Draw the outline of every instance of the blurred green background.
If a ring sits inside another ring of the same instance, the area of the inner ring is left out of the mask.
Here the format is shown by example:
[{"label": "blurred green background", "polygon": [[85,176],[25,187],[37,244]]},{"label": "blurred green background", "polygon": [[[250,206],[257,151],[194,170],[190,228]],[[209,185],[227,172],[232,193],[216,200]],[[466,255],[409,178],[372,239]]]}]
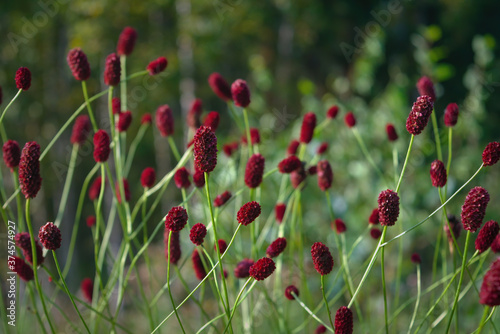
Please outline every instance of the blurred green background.
[{"label": "blurred green background", "polygon": [[[401,138],[395,144],[403,160],[409,137],[403,124],[418,93],[414,84],[424,74],[434,79],[437,95],[435,110],[441,130],[445,157],[448,133],[443,127],[443,113],[447,103],[456,102],[460,108],[460,119],[454,131],[454,161],[448,189],[452,193],[478,168],[483,147],[500,136],[500,61],[498,57],[500,36],[500,2],[493,0],[463,1],[289,1],[195,0],[111,1],[25,0],[0,2],[0,85],[3,90],[2,110],[16,92],[14,78],[17,67],[26,66],[32,71],[32,86],[14,104],[4,120],[9,136],[22,144],[35,139],[44,148],[66,120],[83,101],[80,84],[74,80],[66,63],[66,54],[71,47],[81,47],[88,57],[93,73],[88,83],[91,96],[105,88],[102,78],[105,57],[115,50],[118,36],[125,25],[138,30],[137,44],[127,63],[129,73],[143,70],[148,63],[159,56],[167,56],[169,63],[166,73],[148,81],[135,80],[129,83],[129,106],[135,116],[130,133],[136,133],[141,115],[155,110],[159,104],[169,104],[177,117],[176,139],[180,145],[188,140],[182,119],[194,97],[202,98],[205,111],[218,110],[223,116],[218,136],[223,143],[240,138],[227,116],[225,104],[214,95],[206,82],[210,73],[219,72],[230,82],[240,77],[248,81],[252,95],[251,111],[252,125],[260,128],[268,171],[283,157],[285,148],[291,139],[298,136],[301,115],[311,110],[322,120],[328,107],[338,103],[342,112],[330,130],[312,143],[311,154],[322,139],[330,143],[329,159],[332,163],[336,180],[334,196],[335,210],[355,230],[362,231],[382,185],[361,154],[353,137],[343,124],[342,117],[351,109],[358,119],[358,127],[378,165],[392,177],[392,148],[386,144],[385,124],[393,122]],[[420,179],[428,180],[429,163],[436,158],[433,133],[428,129],[417,140],[406,181],[410,186],[403,190],[403,201],[409,208],[405,229],[424,218],[439,202],[436,191]],[[34,201],[35,223],[39,225],[55,217],[71,148],[68,129],[42,164],[43,190],[41,198]],[[161,175],[172,167],[167,147],[154,128],[153,135],[149,132],[138,154],[137,167],[130,176],[135,198],[140,195],[139,174],[143,167],[155,166]],[[499,168],[491,168],[473,182],[491,189],[491,204],[486,218],[498,220]],[[421,251],[424,258],[431,259],[434,250],[425,243],[428,231],[420,229],[405,241],[408,252]],[[325,212],[322,201],[310,201],[306,218],[317,222]],[[106,101],[102,99],[93,106],[100,120],[106,116]],[[449,206],[452,213],[459,214],[465,191]],[[72,217],[79,189],[71,194],[67,210]],[[83,156],[79,167],[86,171],[94,164],[91,158]],[[74,184],[81,184],[86,173],[76,173]],[[273,193],[267,209],[269,215],[276,199]],[[167,198],[178,201],[179,193],[172,191]],[[86,275],[86,268],[77,268],[76,276]],[[317,238],[322,232],[310,230],[311,239]],[[157,218],[171,206],[167,201]],[[317,196],[322,196],[317,189],[306,189]],[[8,170],[1,168],[8,184]],[[89,202],[85,213],[93,212]]]}]

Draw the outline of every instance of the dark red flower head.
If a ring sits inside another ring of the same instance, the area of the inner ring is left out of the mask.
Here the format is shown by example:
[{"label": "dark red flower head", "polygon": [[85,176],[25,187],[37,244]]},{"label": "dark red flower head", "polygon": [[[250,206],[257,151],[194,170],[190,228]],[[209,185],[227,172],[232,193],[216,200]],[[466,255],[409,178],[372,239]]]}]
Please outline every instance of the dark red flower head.
[{"label": "dark red flower head", "polygon": [[194,137],[194,160],[195,168],[202,172],[210,172],[214,170],[216,166],[217,162],[217,138],[213,131],[209,128],[205,126],[201,126],[197,131]]},{"label": "dark red flower head", "polygon": [[117,47],[117,51],[118,55],[129,55],[132,53],[135,46],[136,41],[137,37],[137,33],[135,29],[131,27],[125,27],[122,31],[119,37]]},{"label": "dark red flower head", "polygon": [[233,142],[231,143],[226,144],[223,146],[223,150],[226,155],[226,156],[230,157],[238,148],[238,142]]},{"label": "dark red flower head", "polygon": [[326,275],[330,273],[333,269],[334,261],[332,256],[327,246],[320,242],[317,242],[312,245],[311,252],[312,257],[314,266],[317,271],[320,275]]},{"label": "dark red flower head", "polygon": [[190,175],[188,171],[185,167],[182,167],[178,169],[174,175],[174,179],[176,187],[180,189],[184,188],[185,189],[189,187],[191,183],[189,177]]},{"label": "dark red flower head", "polygon": [[277,203],[275,206],[275,217],[277,222],[280,223],[282,222],[286,209],[286,204],[284,203]]},{"label": "dark red flower head", "polygon": [[[28,232],[22,232],[16,234],[14,239],[16,246],[22,249],[24,257],[29,263],[33,264],[33,256],[31,244],[31,240],[30,236]],[[39,242],[35,238],[35,244],[37,260],[37,265],[41,265],[44,261],[43,252],[42,248]]]},{"label": "dark red flower head", "polygon": [[487,305],[492,307],[500,305],[500,258],[497,258],[491,266],[489,270],[485,275],[481,286],[480,295],[480,304]]},{"label": "dark red flower head", "polygon": [[307,177],[307,176],[306,172],[304,168],[304,164],[302,164],[301,167],[294,171],[290,174],[290,179],[292,186],[296,189],[304,182]]},{"label": "dark red flower head", "polygon": [[174,132],[174,119],[172,111],[168,105],[162,105],[157,108],[156,113],[156,124],[162,136],[164,137],[172,135]]},{"label": "dark red flower head", "polygon": [[317,173],[317,165],[312,165],[314,166],[310,166],[307,171],[309,175],[316,175]]},{"label": "dark red flower head", "polygon": [[368,222],[373,225],[378,225],[379,223],[379,212],[378,208],[374,208],[376,209],[373,209],[371,214],[370,215]]},{"label": "dark red flower head", "polygon": [[328,190],[331,186],[333,181],[333,173],[330,164],[327,160],[321,160],[323,161],[319,161],[317,165],[317,169],[318,185],[321,190],[324,191]]},{"label": "dark red flower head", "polygon": [[350,128],[354,127],[356,124],[356,119],[353,113],[351,112],[349,112],[345,115],[344,120],[345,124]]},{"label": "dark red flower head", "polygon": [[458,119],[459,113],[459,108],[457,104],[455,103],[449,103],[445,110],[444,119],[445,126],[450,127],[452,127],[456,125]]},{"label": "dark red flower head", "polygon": [[328,143],[326,142],[322,142],[319,147],[318,146],[317,153],[318,155],[322,155],[324,153],[328,150]]},{"label": "dark red flower head", "polygon": [[16,256],[13,256],[14,260],[14,265],[11,269],[12,271],[17,273],[18,276],[22,279],[27,282],[34,279],[34,273],[31,267],[22,259]]},{"label": "dark red flower head", "polygon": [[196,170],[193,175],[193,182],[197,188],[201,188],[205,186],[205,181],[204,174],[202,171]]},{"label": "dark red flower head", "polygon": [[377,228],[373,228],[370,230],[370,234],[372,238],[376,240],[379,239],[382,233],[383,232],[379,229]]},{"label": "dark red flower head", "polygon": [[482,154],[482,158],[484,166],[491,166],[495,164],[499,161],[500,157],[500,143],[498,142],[490,142],[485,148]]},{"label": "dark red flower head", "polygon": [[241,107],[246,108],[250,103],[250,91],[247,85],[246,81],[245,81],[241,79],[238,79],[232,83],[231,88],[232,97],[235,105]]},{"label": "dark red flower head", "polygon": [[145,113],[141,118],[141,124],[146,125],[150,125],[152,122],[152,117],[150,113]]},{"label": "dark red flower head", "polygon": [[386,126],[386,131],[388,138],[389,141],[396,141],[398,138],[398,136],[395,128],[393,124],[389,123]]},{"label": "dark red flower head", "polygon": [[261,183],[263,178],[263,174],[265,165],[265,159],[260,153],[254,153],[250,158],[247,163],[245,173],[245,184],[250,188],[257,188]]},{"label": "dark red flower head", "polygon": [[189,237],[192,243],[198,246],[202,244],[207,233],[207,230],[204,224],[200,223],[197,223],[191,228]]},{"label": "dark red flower head", "polygon": [[[255,145],[260,143],[260,134],[258,129],[256,128],[251,128],[249,129],[250,133],[250,138],[252,145]],[[247,135],[246,133],[242,135],[241,139],[242,143],[246,145],[248,140]]]},{"label": "dark red flower head", "polygon": [[478,252],[481,253],[487,250],[492,244],[495,239],[499,233],[500,229],[499,224],[495,221],[491,220],[491,221],[486,222],[479,232],[475,242],[475,247]]},{"label": "dark red flower head", "polygon": [[169,263],[176,265],[180,259],[181,255],[179,232],[172,232],[170,238],[170,248],[168,248],[168,239],[170,230],[167,227],[164,232],[165,255],[166,260],[171,262]]},{"label": "dark red flower head", "polygon": [[315,334],[322,334],[327,332],[327,328],[323,325],[321,323],[315,330]]},{"label": "dark red flower head", "polygon": [[29,69],[25,67],[20,67],[16,72],[15,81],[18,89],[27,90],[30,88],[31,84],[31,73]]},{"label": "dark red flower head", "polygon": [[83,51],[79,48],[75,48],[70,50],[67,56],[67,62],[71,70],[73,75],[76,80],[83,81],[87,80],[90,76],[91,72],[87,57]]},{"label": "dark red flower head", "polygon": [[170,230],[174,232],[178,232],[182,230],[186,224],[188,219],[187,211],[182,207],[178,206],[176,207],[171,208],[166,217],[165,223],[165,227]]},{"label": "dark red flower head", "polygon": [[226,203],[231,197],[232,196],[231,192],[227,191],[224,191],[224,192],[216,197],[214,201],[214,207],[220,207]]},{"label": "dark red flower head", "polygon": [[249,270],[251,266],[255,263],[253,260],[249,259],[244,259],[238,263],[234,270],[234,274],[236,278],[240,278],[240,279],[249,277]]},{"label": "dark red flower head", "polygon": [[112,99],[112,111],[113,115],[117,115],[121,113],[121,102],[120,98],[116,97],[115,97],[113,98]]},{"label": "dark red flower head", "polygon": [[85,299],[90,303],[92,302],[93,290],[93,281],[89,278],[85,278],[81,283],[81,287],[82,293]]},{"label": "dark red flower head", "polygon": [[300,138],[300,142],[303,143],[307,144],[311,142],[314,132],[314,130],[316,126],[316,116],[313,112],[309,112],[304,115],[304,116],[301,128]]},{"label": "dark red flower head", "polygon": [[280,237],[273,241],[268,247],[266,251],[266,255],[270,258],[272,258],[276,257],[281,254],[284,250],[286,248],[287,244],[286,238],[282,237]]},{"label": "dark red flower head", "polygon": [[[449,228],[448,223],[444,224],[444,229],[447,235],[449,242],[453,242],[453,239],[451,234],[452,232],[456,240],[459,237],[462,229],[462,225],[458,219],[453,215],[452,214],[448,214],[447,219],[450,224]],[[449,231],[451,226],[451,232]]]},{"label": "dark red flower head", "polygon": [[[296,286],[292,285],[291,285],[287,287],[286,286],[285,293],[285,297],[290,300],[294,300],[295,299],[294,295],[298,297],[299,295],[299,291]],[[292,294],[293,291],[293,296]]]},{"label": "dark red flower head", "polygon": [[61,233],[59,229],[56,225],[51,222],[49,222],[40,228],[39,232],[38,237],[40,241],[45,248],[49,250],[55,250],[61,247]]},{"label": "dark red flower head", "polygon": [[21,151],[18,142],[13,140],[9,140],[3,144],[3,159],[5,163],[6,166],[12,170],[18,166],[20,162]]},{"label": "dark red flower head", "polygon": [[132,121],[132,115],[131,111],[125,111],[120,113],[116,127],[117,127],[118,132],[126,132],[129,127]]},{"label": "dark red flower head", "polygon": [[202,103],[201,99],[198,99],[198,98],[193,101],[189,110],[187,114],[187,118],[186,119],[188,126],[195,130],[200,126],[201,126],[201,115],[203,111]]},{"label": "dark red flower head", "polygon": [[253,222],[261,213],[261,207],[258,202],[253,201],[245,204],[240,208],[237,214],[237,219],[239,223],[245,226],[246,226]]},{"label": "dark red flower head", "polygon": [[432,102],[435,102],[435,92],[433,83],[430,78],[426,77],[428,76],[422,76],[418,81],[416,86],[417,86],[418,91],[420,96],[426,95],[430,97]]},{"label": "dark red flower head", "polygon": [[102,183],[102,179],[99,175],[99,177],[97,177],[91,185],[89,189],[88,195],[90,200],[93,201],[97,199],[100,193]]},{"label": "dark red flower head", "polygon": [[288,156],[289,155],[295,155],[297,152],[298,146],[299,148],[300,142],[297,140],[295,139],[291,141],[287,149]]},{"label": "dark red flower head", "polygon": [[150,167],[148,167],[144,169],[141,175],[141,185],[145,188],[150,188],[154,185],[156,178],[156,174],[154,168]]},{"label": "dark red flower head", "polygon": [[[227,244],[225,240],[221,239],[220,240],[219,238],[218,243],[220,254],[222,254],[226,251],[227,247]],[[217,246],[215,244],[214,249],[215,251]]]},{"label": "dark red flower head", "polygon": [[327,118],[332,119],[336,118],[336,115],[337,117],[339,111],[339,107],[335,105],[334,105],[330,107],[327,112]]},{"label": "dark red flower head", "polygon": [[500,234],[498,234],[494,240],[491,245],[491,248],[492,252],[497,253],[497,254],[500,253]]},{"label": "dark red flower head", "polygon": [[96,217],[94,216],[88,216],[86,219],[86,225],[90,228],[96,224]]},{"label": "dark red flower head", "polygon": [[252,265],[249,269],[249,276],[254,278],[255,280],[260,281],[265,279],[271,275],[274,271],[276,267],[274,261],[269,258],[265,257],[261,259],[260,259]]},{"label": "dark red flower head", "polygon": [[353,316],[352,311],[348,308],[344,306],[341,306],[337,311],[335,317],[334,325],[335,327],[335,334],[352,334],[353,332]]},{"label": "dark red flower head", "polygon": [[443,163],[443,162],[439,160],[436,160],[431,163],[430,174],[432,185],[435,187],[443,187],[446,185],[447,179],[447,175],[446,168]]},{"label": "dark red flower head", "polygon": [[164,57],[160,57],[150,62],[146,68],[148,70],[150,75],[156,75],[162,72],[167,68],[168,62],[166,58]]},{"label": "dark red flower head", "polygon": [[461,213],[461,218],[464,229],[473,233],[481,227],[484,218],[487,205],[490,199],[489,194],[486,189],[478,186],[471,189],[466,197]]},{"label": "dark red flower head", "polygon": [[209,84],[212,89],[217,96],[223,100],[226,101],[232,100],[232,96],[231,89],[228,83],[219,73],[215,72],[209,76],[208,81]]},{"label": "dark red flower head", "polygon": [[432,112],[434,107],[430,96],[424,95],[423,96],[419,96],[414,104],[406,122],[406,128],[409,133],[413,135],[418,135],[423,131],[427,124]]},{"label": "dark red flower head", "polygon": [[[127,202],[130,200],[131,196],[128,180],[124,178],[122,180],[124,192],[125,202]],[[115,187],[116,194],[118,202],[118,203],[122,203],[122,200],[118,182],[116,182]]]},{"label": "dark red flower head", "polygon": [[94,147],[93,157],[97,163],[101,162],[105,162],[108,160],[110,152],[110,138],[107,132],[101,129],[97,131],[94,135],[93,139]]},{"label": "dark red flower head", "polygon": [[279,170],[281,173],[285,173],[288,174],[301,167],[302,163],[299,158],[298,158],[294,155],[292,155],[282,160],[278,165]]},{"label": "dark red flower head", "polygon": [[191,257],[196,277],[200,280],[204,279],[206,275],[206,271],[203,265],[203,262],[199,253],[197,249],[194,249],[194,250]]},{"label": "dark red flower head", "polygon": [[72,144],[76,144],[81,145],[85,143],[91,130],[91,125],[89,117],[85,115],[81,115],[76,118],[75,123],[72,130],[71,141]]},{"label": "dark red flower head", "polygon": [[41,187],[42,179],[40,175],[40,145],[33,141],[25,144],[21,154],[19,166],[19,179],[21,191],[26,199],[31,198],[35,198],[37,194]]},{"label": "dark red flower head", "polygon": [[345,222],[342,219],[338,218],[336,220],[335,218],[334,224],[333,224],[335,228],[336,233],[339,234],[343,233],[347,230]]},{"label": "dark red flower head", "polygon": [[109,86],[115,86],[119,84],[120,82],[121,68],[120,59],[116,53],[111,53],[113,54],[108,55],[106,59],[104,74],[104,83]]},{"label": "dark red flower head", "polygon": [[395,224],[399,215],[399,197],[397,193],[392,190],[388,189],[383,191],[379,194],[378,200],[379,220],[382,226],[391,226]]},{"label": "dark red flower head", "polygon": [[411,261],[416,264],[420,264],[421,262],[421,256],[417,253],[413,253],[411,256]]},{"label": "dark red flower head", "polygon": [[208,113],[204,120],[204,121],[203,125],[209,127],[214,132],[216,131],[219,125],[220,120],[220,116],[218,112],[214,111],[212,111]]}]

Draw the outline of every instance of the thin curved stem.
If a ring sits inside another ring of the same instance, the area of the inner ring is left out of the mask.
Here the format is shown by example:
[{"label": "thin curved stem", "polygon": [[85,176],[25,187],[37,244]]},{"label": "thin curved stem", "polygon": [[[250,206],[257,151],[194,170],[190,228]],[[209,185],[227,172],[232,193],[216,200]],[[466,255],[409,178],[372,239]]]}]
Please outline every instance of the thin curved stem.
[{"label": "thin curved stem", "polygon": [[321,324],[325,326],[329,331],[333,333],[334,331],[332,327],[330,327],[313,313],[298,297],[292,290],[291,293],[291,294],[294,298],[304,310],[312,316],[312,318],[313,318]]},{"label": "thin curved stem", "polygon": [[[178,314],[173,297],[171,292],[170,279],[170,259],[171,258],[167,259],[167,280],[168,290],[171,302],[177,319],[183,333],[185,333],[184,326],[183,328],[182,322]],[[170,247],[172,231],[169,231],[168,238],[168,249],[170,253]]]},{"label": "thin curved stem", "polygon": [[326,297],[325,292],[324,275],[321,275],[321,287],[323,299],[324,300],[328,315],[329,320],[332,327],[333,329],[334,327],[334,325],[332,320],[331,313],[330,309],[329,304]]},{"label": "thin curved stem", "polygon": [[460,293],[460,290],[463,280],[464,273],[467,260],[467,250],[470,239],[471,232],[467,231],[466,239],[463,254],[462,264],[459,281],[455,296],[455,297],[451,313],[450,314],[450,318],[447,326],[446,333],[449,333],[450,328],[457,304]]},{"label": "thin curved stem", "polygon": [[398,193],[400,188],[401,183],[406,169],[409,158],[412,148],[415,136],[412,134],[407,152],[403,166],[396,188],[396,193]]},{"label": "thin curved stem", "polygon": [[418,309],[421,296],[421,273],[420,264],[417,264],[417,298],[414,310],[409,327],[408,332],[408,334],[410,333],[415,321]]},{"label": "thin curved stem", "polygon": [[92,109],[88,95],[86,81],[84,80],[80,82],[82,83],[82,89],[86,105],[89,115],[94,131],[97,132],[98,128]]},{"label": "thin curved stem", "polygon": [[3,119],[6,114],[7,111],[20,94],[22,91],[22,89],[19,89],[15,96],[13,98],[5,108],[0,117],[0,126],[2,123]]},{"label": "thin curved stem", "polygon": [[30,238],[32,252],[33,270],[35,283],[42,305],[44,312],[50,327],[52,333],[56,333],[53,326],[48,313],[40,283],[39,281],[38,274],[37,250],[35,242],[35,238],[31,221],[30,216],[30,197],[26,201],[26,220]]},{"label": "thin curved stem", "polygon": [[58,211],[54,224],[59,227],[61,223],[64,214],[71,184],[74,172],[76,159],[77,157],[79,147],[78,144],[73,144],[72,152],[65,181]]},{"label": "thin curved stem", "polygon": [[56,265],[57,271],[60,277],[65,290],[69,298],[70,298],[71,302],[79,316],[85,328],[89,334],[90,334],[90,331],[78,308],[75,303],[71,293],[70,292],[67,286],[64,278],[61,272],[59,264],[57,258],[55,250],[52,250],[52,254]]},{"label": "thin curved stem", "polygon": [[[381,276],[383,289],[384,305],[384,311],[385,329],[387,334],[389,333],[388,322],[388,312],[387,293],[385,275],[385,247],[382,247],[381,254]],[[383,243],[384,242],[387,229],[387,226],[384,226],[381,238],[381,242]]]}]

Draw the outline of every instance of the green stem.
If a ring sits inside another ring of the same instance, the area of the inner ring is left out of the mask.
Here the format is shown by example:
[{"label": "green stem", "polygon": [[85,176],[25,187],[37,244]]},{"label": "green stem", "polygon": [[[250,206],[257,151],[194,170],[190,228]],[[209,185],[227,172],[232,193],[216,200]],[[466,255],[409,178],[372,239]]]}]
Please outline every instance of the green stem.
[{"label": "green stem", "polygon": [[355,137],[359,144],[362,151],[365,156],[365,157],[375,170],[379,176],[382,181],[383,179],[386,183],[385,177],[380,169],[376,164],[370,154],[357,128],[353,127],[351,128]]},{"label": "green stem", "polygon": [[321,275],[321,287],[323,298],[327,311],[329,320],[332,328],[334,328],[334,325],[332,320],[330,308],[325,294],[325,288],[324,279],[324,275]]},{"label": "green stem", "polygon": [[225,333],[231,324],[231,321],[234,315],[239,302],[239,300],[247,286],[252,280],[254,278],[250,277],[249,277],[238,294],[236,299],[232,310],[229,318],[229,322],[224,331]]},{"label": "green stem", "polygon": [[485,305],[483,315],[479,326],[476,334],[480,334],[482,331],[487,321],[489,311],[490,307]]},{"label": "green stem", "polygon": [[[23,213],[22,203],[20,191],[16,196],[17,213],[18,217],[18,230],[21,231],[25,231]],[[13,178],[13,182],[15,189],[19,188],[18,172],[15,169],[12,174]]]},{"label": "green stem", "polygon": [[90,103],[88,96],[86,81],[84,79],[82,82],[81,80],[82,85],[82,89],[85,101],[89,115],[91,122],[93,126],[94,131],[97,132],[98,128]]},{"label": "green stem", "polygon": [[403,178],[407,165],[412,148],[415,136],[412,134],[407,152],[403,166],[396,188],[396,192],[397,194],[400,188],[401,182]]},{"label": "green stem", "polygon": [[179,152],[177,148],[174,140],[172,136],[168,136],[167,139],[173,154],[176,160],[179,161],[181,160],[181,157]]},{"label": "green stem", "polygon": [[249,154],[249,158],[252,156],[253,152],[252,143],[251,139],[249,123],[246,108],[243,108],[243,112],[244,118],[245,127],[247,139],[247,145]]},{"label": "green stem", "polygon": [[1,116],[0,117],[0,124],[2,124],[3,119],[7,111],[20,94],[22,91],[22,89],[19,89],[15,96],[13,98],[5,108]]},{"label": "green stem", "polygon": [[321,324],[325,326],[329,331],[333,333],[334,331],[332,327],[330,327],[324,322],[320,319],[303,303],[293,291],[292,290],[291,294],[303,309],[313,317],[311,318],[313,318]]},{"label": "green stem", "polygon": [[123,173],[124,177],[127,177],[130,171],[132,164],[137,148],[145,133],[149,125],[144,124],[140,127],[138,132],[136,136],[132,142],[129,148],[129,153],[127,157]]},{"label": "green stem", "polygon": [[206,171],[204,174],[205,182],[205,187],[207,198],[207,203],[209,208],[210,216],[212,223],[214,237],[214,241],[216,246],[216,250],[219,264],[220,264],[221,278],[223,285],[224,292],[225,296],[225,302],[221,295],[218,296],[220,297],[228,318],[230,331],[232,334],[233,330],[231,322],[231,317],[229,307],[229,300],[224,272],[223,265],[221,261],[221,255],[218,240],[217,229],[217,225],[214,217],[209,187],[209,175]]},{"label": "green stem", "polygon": [[55,250],[52,250],[52,254],[56,265],[57,271],[60,277],[65,290],[67,294],[71,301],[71,302],[79,316],[83,324],[88,333],[90,334],[90,331],[78,308],[75,303],[71,293],[70,292],[67,286],[64,278],[61,272],[59,264],[57,258]]},{"label": "green stem", "polygon": [[435,110],[432,111],[431,116],[433,126],[433,130],[436,142],[437,155],[439,160],[442,161],[443,161],[441,146],[440,138],[439,135],[439,131],[436,116]]},{"label": "green stem", "polygon": [[54,223],[56,226],[60,226],[65,210],[68,197],[72,179],[73,177],[78,150],[79,147],[78,144],[73,144],[73,146],[70,160],[67,173],[65,182],[57,215]]},{"label": "green stem", "polygon": [[33,268],[34,278],[36,286],[42,305],[44,312],[52,332],[52,333],[56,333],[53,326],[48,313],[47,310],[43,294],[39,280],[38,275],[38,269],[37,254],[35,242],[35,236],[33,232],[33,229],[30,217],[30,197],[26,201],[26,208],[25,212],[26,216],[26,220],[30,238],[32,253]]},{"label": "green stem", "polygon": [[[385,247],[382,247],[381,254],[381,274],[383,290],[384,304],[384,311],[385,329],[387,334],[389,333],[388,322],[388,314],[387,293],[386,287],[385,272],[385,266],[384,261]],[[387,226],[384,226],[380,242],[382,243],[384,242],[387,229]]]},{"label": "green stem", "polygon": [[410,325],[408,330],[408,334],[410,333],[413,326],[414,322],[416,318],[418,308],[421,296],[421,273],[420,264],[417,264],[417,298],[413,314],[411,320]]},{"label": "green stem", "polygon": [[454,314],[455,310],[457,306],[458,299],[460,294],[460,290],[463,280],[467,258],[467,250],[470,238],[471,232],[467,231],[466,239],[463,254],[462,264],[459,281],[455,296],[455,297],[452,309],[446,331],[446,333],[449,333],[450,328]]},{"label": "green stem", "polygon": [[122,111],[126,111],[127,109],[127,79],[130,79],[126,77],[126,55],[120,55],[121,69],[120,91],[121,97],[121,101]]},{"label": "green stem", "polygon": [[[170,281],[170,259],[167,259],[167,278],[168,290],[171,302],[174,309],[175,314],[180,326],[183,333],[185,333],[184,326],[183,328],[182,322],[178,314],[173,297],[171,292]],[[170,251],[170,246],[172,231],[169,231],[168,240],[168,248]]]}]

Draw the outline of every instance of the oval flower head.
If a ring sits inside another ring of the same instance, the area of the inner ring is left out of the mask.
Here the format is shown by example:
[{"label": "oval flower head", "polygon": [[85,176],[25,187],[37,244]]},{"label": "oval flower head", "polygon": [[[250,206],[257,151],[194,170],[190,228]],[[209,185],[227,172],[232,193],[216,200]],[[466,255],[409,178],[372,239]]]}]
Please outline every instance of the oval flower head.
[{"label": "oval flower head", "polygon": [[314,266],[317,271],[320,275],[326,275],[330,273],[333,269],[334,261],[332,256],[327,246],[320,242],[317,242],[312,245],[311,250],[311,254],[313,261]]},{"label": "oval flower head", "polygon": [[399,197],[397,193],[392,190],[388,189],[383,191],[379,194],[378,201],[379,221],[382,226],[391,226],[395,224],[399,215]]},{"label": "oval flower head", "polygon": [[195,167],[198,171],[205,172],[210,172],[214,170],[216,166],[217,162],[217,138],[213,131],[209,127],[201,126],[197,131],[194,137],[194,159]]},{"label": "oval flower head", "polygon": [[165,227],[173,232],[178,232],[182,230],[186,224],[188,219],[187,211],[182,207],[179,206],[171,208],[166,217],[165,222]]},{"label": "oval flower head", "polygon": [[41,187],[42,179],[40,175],[40,145],[33,141],[25,144],[21,154],[19,166],[19,178],[20,188],[22,193],[26,199],[31,198],[35,198],[37,194]]},{"label": "oval flower head", "polygon": [[427,124],[432,112],[434,107],[432,99],[427,95],[422,95],[424,96],[419,96],[414,104],[406,122],[406,127],[408,132],[413,135],[419,135],[423,131]]},{"label": "oval flower head", "polygon": [[254,278],[255,280],[260,281],[265,279],[271,275],[273,273],[276,268],[274,261],[269,258],[265,257],[261,259],[260,259],[249,268],[249,276]]},{"label": "oval flower head", "polygon": [[261,207],[258,202],[253,201],[245,204],[240,208],[237,214],[237,221],[241,224],[245,226],[246,226],[253,222],[261,213]]},{"label": "oval flower head", "polygon": [[341,306],[337,311],[335,316],[335,320],[334,324],[335,328],[335,334],[352,334],[353,332],[353,316],[352,311],[348,308],[344,306]]},{"label": "oval flower head", "polygon": [[490,200],[489,194],[486,189],[478,186],[471,189],[466,197],[461,213],[461,218],[464,229],[473,233],[481,227],[484,218],[487,205]]},{"label": "oval flower head", "polygon": [[481,286],[480,295],[480,304],[487,305],[492,307],[500,305],[500,258],[498,258],[491,266],[489,270],[485,275]]}]

